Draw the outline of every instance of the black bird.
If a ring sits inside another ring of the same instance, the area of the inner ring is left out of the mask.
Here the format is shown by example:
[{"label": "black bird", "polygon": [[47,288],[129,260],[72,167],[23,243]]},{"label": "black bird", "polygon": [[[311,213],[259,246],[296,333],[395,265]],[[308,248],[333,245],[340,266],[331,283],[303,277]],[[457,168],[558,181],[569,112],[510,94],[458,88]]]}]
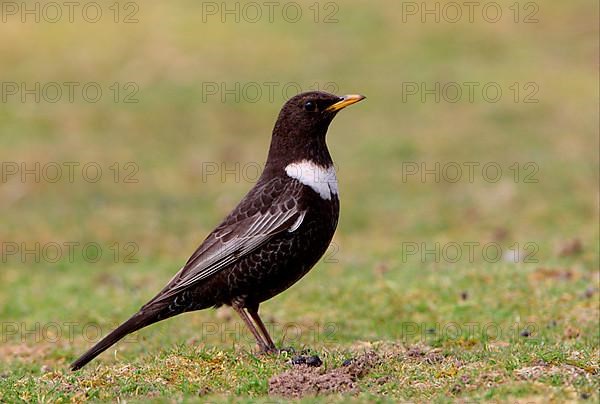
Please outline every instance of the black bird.
[{"label": "black bird", "polygon": [[338,111],[365,98],[360,95],[339,96],[316,91],[299,94],[288,100],[282,108],[274,127],[266,165],[257,183],[238,205],[204,241],[183,267],[156,296],[143,306],[139,311],[100,341],[71,365],[72,370],[79,369],[128,334],[154,323],[185,312],[226,305],[232,306],[255,337],[261,351],[268,352],[276,351],[275,345],[258,314],[259,304],[286,290],[308,272],[326,251],[337,226],[339,213],[338,185],[331,157],[325,140],[328,127]]}]

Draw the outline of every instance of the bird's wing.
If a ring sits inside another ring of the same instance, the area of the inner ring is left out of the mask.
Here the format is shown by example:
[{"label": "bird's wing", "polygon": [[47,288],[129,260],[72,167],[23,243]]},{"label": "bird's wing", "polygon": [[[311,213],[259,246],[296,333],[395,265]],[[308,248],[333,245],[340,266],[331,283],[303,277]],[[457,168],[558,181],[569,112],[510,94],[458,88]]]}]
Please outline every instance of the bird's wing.
[{"label": "bird's wing", "polygon": [[165,299],[190,286],[216,273],[262,245],[276,235],[284,231],[293,231],[297,229],[304,218],[306,211],[300,207],[300,194],[302,186],[298,181],[284,181],[277,178],[267,183],[256,187],[242,200],[238,206],[206,239],[193,254],[185,265],[171,280],[166,286],[149,304]]}]

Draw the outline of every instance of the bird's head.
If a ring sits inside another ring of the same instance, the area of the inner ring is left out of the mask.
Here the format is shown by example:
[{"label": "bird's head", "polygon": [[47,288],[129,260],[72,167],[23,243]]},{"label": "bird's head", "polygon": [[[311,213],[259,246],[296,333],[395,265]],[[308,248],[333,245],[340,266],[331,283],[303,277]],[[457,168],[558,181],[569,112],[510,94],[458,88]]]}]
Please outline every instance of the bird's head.
[{"label": "bird's head", "polygon": [[325,142],[325,138],[329,125],[338,112],[346,107],[364,99],[363,95],[351,95],[339,96],[325,92],[317,91],[311,91],[296,95],[288,100],[281,109],[273,131],[273,135],[269,160],[277,158],[292,161],[300,159],[311,159],[318,163],[330,163],[330,159]]},{"label": "bird's head", "polygon": [[337,113],[345,107],[360,101],[366,97],[359,95],[353,95],[339,96],[325,92],[317,91],[312,91],[299,94],[288,100],[281,109],[276,126],[284,129],[298,128],[307,134],[311,131],[313,135],[325,134],[328,126]]}]

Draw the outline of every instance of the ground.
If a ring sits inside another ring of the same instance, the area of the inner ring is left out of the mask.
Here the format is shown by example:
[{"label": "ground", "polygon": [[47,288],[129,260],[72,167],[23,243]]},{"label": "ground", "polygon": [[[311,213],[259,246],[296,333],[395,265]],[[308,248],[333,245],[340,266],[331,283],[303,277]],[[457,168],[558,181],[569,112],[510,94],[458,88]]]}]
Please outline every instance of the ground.
[{"label": "ground", "polygon": [[[367,2],[322,3],[318,20],[307,4],[300,22],[230,20],[204,13],[200,3],[138,4],[137,23],[115,23],[108,4],[99,23],[26,21],[5,13],[0,28],[3,84],[0,133],[0,243],[0,401],[138,401],[283,402],[292,396],[304,401],[529,402],[598,401],[600,348],[598,93],[598,6],[585,1],[522,3],[516,23],[511,2],[500,2],[505,17],[494,24],[481,17],[452,24],[444,14],[439,22],[408,13],[404,3],[389,0],[376,7]],[[251,187],[266,155],[272,124],[285,97],[280,90],[291,82],[305,89],[324,88],[341,93],[364,93],[368,99],[341,112],[330,128],[328,142],[335,161],[342,201],[339,227],[328,253],[296,286],[262,305],[260,310],[278,345],[296,350],[272,356],[257,355],[252,338],[229,308],[189,313],[140,331],[112,348],[79,372],[69,372],[68,364],[155,294],[177,271],[202,239]],[[72,103],[67,97],[65,81],[101,87],[103,94],[95,103],[76,90]],[[320,357],[320,367],[293,364],[299,355]],[[46,84],[54,83],[64,91],[58,102],[48,102],[56,88]],[[479,91],[484,87],[503,91],[499,99]],[[521,21],[534,10],[537,4],[536,21]],[[333,10],[338,22],[322,21]],[[265,83],[277,83],[272,98]],[[470,100],[468,82],[478,89]]]}]

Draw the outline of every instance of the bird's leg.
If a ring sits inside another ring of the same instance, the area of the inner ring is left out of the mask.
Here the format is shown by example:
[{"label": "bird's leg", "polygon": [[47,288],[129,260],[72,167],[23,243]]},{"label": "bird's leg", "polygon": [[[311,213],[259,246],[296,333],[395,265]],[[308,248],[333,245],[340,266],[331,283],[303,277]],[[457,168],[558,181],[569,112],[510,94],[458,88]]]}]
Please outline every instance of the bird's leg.
[{"label": "bird's leg", "polygon": [[268,352],[276,352],[276,347],[266,327],[262,321],[258,313],[258,305],[247,308],[248,312],[260,330],[263,336],[266,343]]},{"label": "bird's leg", "polygon": [[245,323],[247,327],[251,332],[255,338],[259,346],[261,351],[265,351],[268,350],[268,346],[252,322],[248,315],[241,306],[233,303],[232,307],[239,315]]}]

